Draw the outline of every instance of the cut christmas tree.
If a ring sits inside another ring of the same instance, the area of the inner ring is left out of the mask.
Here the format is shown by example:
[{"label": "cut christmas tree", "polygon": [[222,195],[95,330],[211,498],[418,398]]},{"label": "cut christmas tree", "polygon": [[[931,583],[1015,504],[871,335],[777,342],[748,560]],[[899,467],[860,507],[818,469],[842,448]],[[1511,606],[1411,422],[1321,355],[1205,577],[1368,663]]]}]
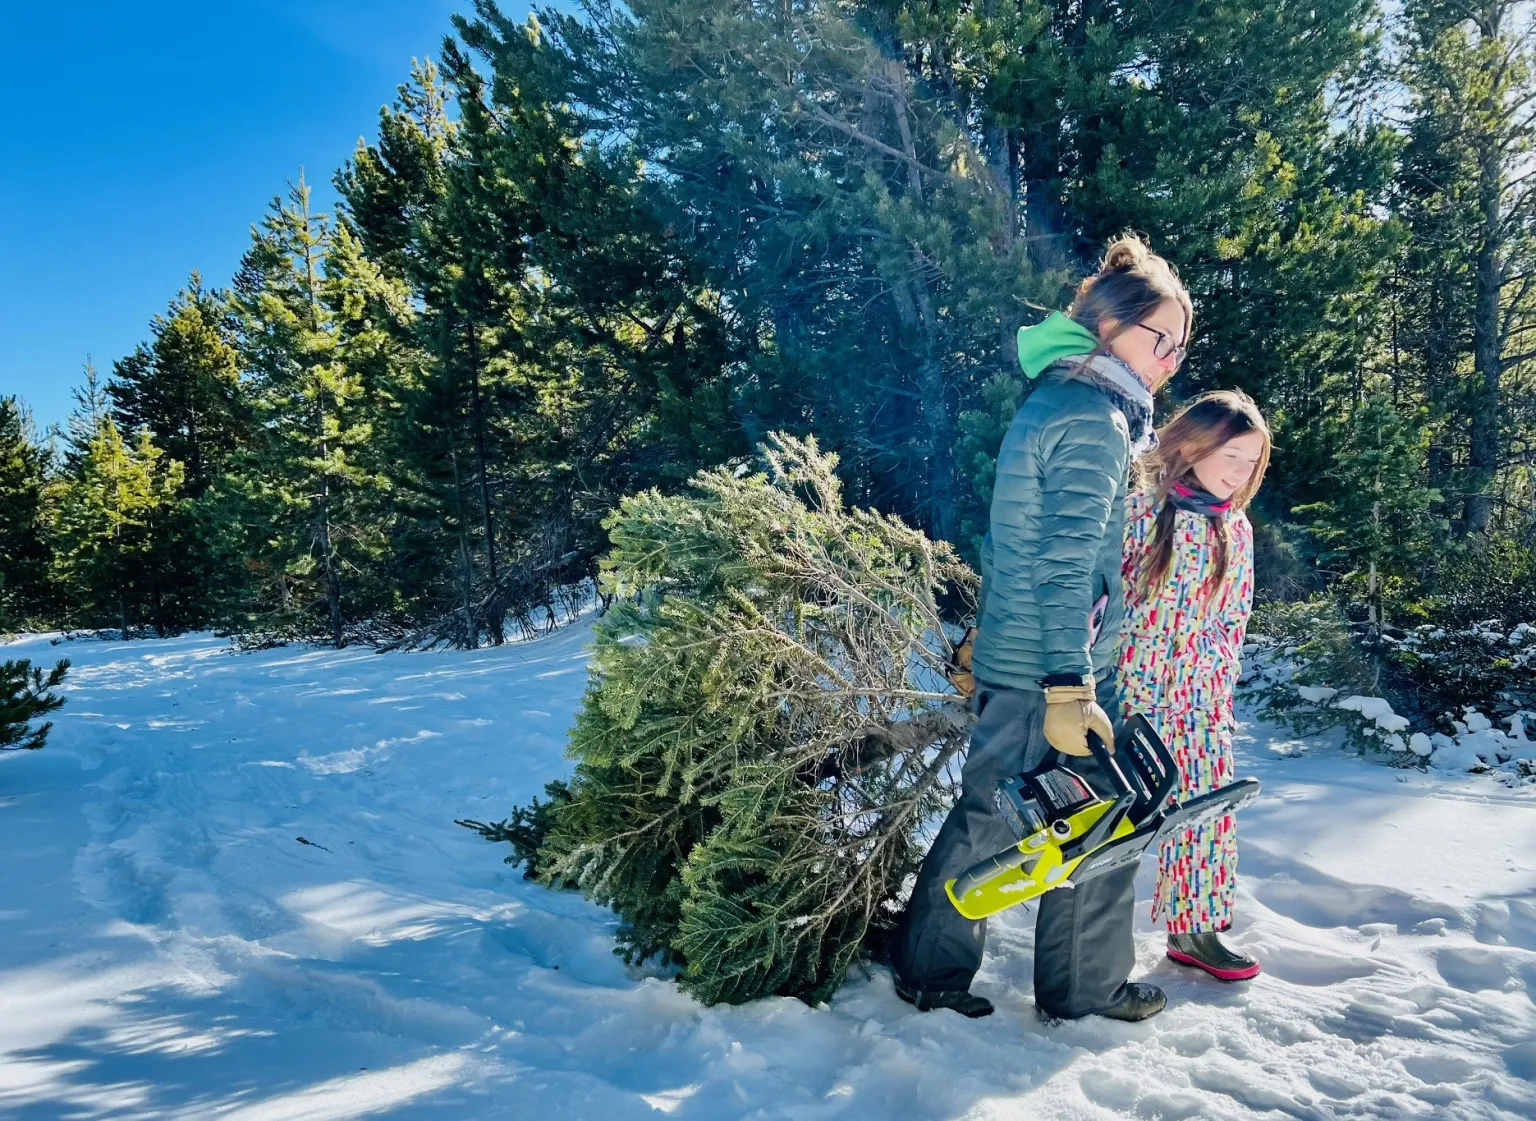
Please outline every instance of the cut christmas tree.
[{"label": "cut christmas tree", "polygon": [[[852,963],[896,920],[904,883],[921,859],[920,831],[948,807],[972,717],[943,674],[955,641],[938,605],[948,595],[968,605],[978,581],[952,550],[889,516],[844,507],[833,456],[793,437],[776,435],[761,450],[767,471],[720,468],[700,473],[684,496],[645,492],[625,500],[607,524],[614,547],[603,563],[602,580],[615,605],[596,625],[591,680],[570,741],[577,768],[567,790],[541,811],[547,827],[529,869],[547,883],[575,886],[621,915],[620,951],[630,962],[654,957],[680,965],[682,987],[709,1004],[779,994],[819,1000],[838,987]],[[507,830],[481,825],[487,837],[513,839]],[[518,854],[531,851],[523,829]]]}]

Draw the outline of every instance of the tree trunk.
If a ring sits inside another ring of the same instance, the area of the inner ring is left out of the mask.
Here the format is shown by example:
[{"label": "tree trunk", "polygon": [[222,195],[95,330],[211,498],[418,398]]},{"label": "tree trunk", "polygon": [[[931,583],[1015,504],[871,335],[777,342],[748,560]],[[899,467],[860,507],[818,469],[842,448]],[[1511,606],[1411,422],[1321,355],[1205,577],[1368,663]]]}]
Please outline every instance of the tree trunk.
[{"label": "tree trunk", "polygon": [[[341,622],[341,591],[339,574],[334,553],[331,528],[331,478],[329,472],[324,399],[317,401],[316,412],[319,458],[321,465],[319,483],[320,545],[323,554],[330,627],[333,646],[339,649],[342,645]],[[311,239],[313,235],[306,189],[303,216],[305,227],[304,257],[311,333],[319,334],[321,328],[317,293],[318,278]]]},{"label": "tree trunk", "polygon": [[[999,248],[1001,257],[1012,253],[1020,232],[1022,197],[1021,191],[1019,138],[1016,131],[998,125],[988,129],[988,158],[1006,209],[1002,244]],[[1024,318],[1017,307],[1009,306],[1000,309],[999,325],[1000,335],[999,339],[1003,372],[1017,374],[1016,337]]]},{"label": "tree trunk", "polygon": [[[925,261],[915,246],[910,255],[910,282],[896,279],[892,286],[899,318],[909,330],[915,328],[923,340],[917,375],[923,417],[927,431],[929,488],[928,523],[934,536],[947,541],[952,539],[957,502],[954,457],[956,434],[942,362],[942,341],[933,293],[925,274]],[[890,101],[903,152],[907,155],[907,188],[916,203],[922,205],[923,190],[908,113],[905,69],[898,61],[887,62]]]},{"label": "tree trunk", "polygon": [[[1040,273],[1075,271],[1078,266],[1066,207],[1062,198],[1062,178],[1066,171],[1064,164],[1062,115],[1066,109],[1061,94],[1054,90],[1047,93],[1047,100],[1035,106],[1035,120],[1026,122],[1022,134],[1021,172],[1024,185],[1024,234],[1030,264]],[[1059,3],[1053,5],[1060,35],[1080,52],[1084,46],[1087,23],[1090,17],[1087,0],[1075,5]]]},{"label": "tree trunk", "polygon": [[[488,476],[488,459],[483,404],[480,381],[481,367],[478,343],[478,331],[472,316],[465,319],[471,369],[472,419],[478,471],[484,545],[489,580],[493,589],[499,579],[493,517]],[[503,619],[493,617],[486,620],[493,645],[500,645],[504,640]]]},{"label": "tree trunk", "polygon": [[1502,268],[1501,206],[1502,171],[1499,148],[1493,136],[1482,137],[1479,181],[1480,237],[1476,255],[1474,330],[1474,400],[1471,419],[1470,474],[1464,508],[1465,533],[1485,535],[1490,525],[1493,506],[1492,488],[1498,467],[1501,363],[1500,343]]},{"label": "tree trunk", "polygon": [[[1380,582],[1377,559],[1373,555],[1369,567],[1368,608],[1368,621],[1372,638],[1378,636],[1385,619],[1381,610]],[[1379,548],[1381,517],[1381,505],[1378,499],[1372,506],[1373,538]]]},{"label": "tree trunk", "polygon": [[457,452],[450,450],[450,463],[452,468],[455,505],[458,516],[458,547],[461,571],[462,607],[466,639],[469,649],[478,649],[478,623],[473,608],[473,592],[474,582],[470,549],[465,528],[467,524],[463,509],[462,487]]},{"label": "tree trunk", "polygon": [[[339,649],[342,645],[341,620],[341,588],[332,543],[330,493],[330,478],[328,469],[322,467],[319,495],[320,505],[320,546],[324,557],[328,607],[333,646]],[[322,437],[319,446],[321,463],[326,463],[328,455],[328,442]],[[325,414],[322,406],[318,411],[320,431],[324,432]]]},{"label": "tree trunk", "polygon": [[[1445,429],[1446,392],[1454,377],[1455,348],[1444,332],[1432,331],[1427,334],[1424,359],[1425,396],[1429,406],[1429,418],[1433,433],[1426,460],[1429,486],[1448,496],[1451,470],[1451,453],[1446,441],[1448,435]],[[1429,323],[1443,321],[1445,301],[1439,284],[1430,284],[1426,294]]]},{"label": "tree trunk", "polygon": [[1037,272],[1046,273],[1067,269],[1071,263],[1066,232],[1066,214],[1059,195],[1059,139],[1053,130],[1041,129],[1030,134],[1022,155],[1022,174],[1024,182],[1024,233],[1029,261]]}]

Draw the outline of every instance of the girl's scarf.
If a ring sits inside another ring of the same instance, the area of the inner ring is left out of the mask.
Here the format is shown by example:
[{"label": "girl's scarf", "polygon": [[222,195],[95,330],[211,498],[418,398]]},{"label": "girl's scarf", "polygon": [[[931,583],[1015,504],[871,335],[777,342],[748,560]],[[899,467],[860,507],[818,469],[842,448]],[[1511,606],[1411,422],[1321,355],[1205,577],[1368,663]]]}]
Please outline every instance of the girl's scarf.
[{"label": "girl's scarf", "polygon": [[1197,484],[1191,485],[1175,481],[1169,494],[1169,499],[1178,509],[1192,512],[1205,517],[1221,517],[1233,508],[1233,498],[1221,500]]},{"label": "girl's scarf", "polygon": [[1130,436],[1132,461],[1157,448],[1157,437],[1153,422],[1153,394],[1128,365],[1111,355],[1099,354],[1067,357],[1059,360],[1060,365],[1072,368],[1077,375],[1086,378],[1109,394],[1126,419]]}]

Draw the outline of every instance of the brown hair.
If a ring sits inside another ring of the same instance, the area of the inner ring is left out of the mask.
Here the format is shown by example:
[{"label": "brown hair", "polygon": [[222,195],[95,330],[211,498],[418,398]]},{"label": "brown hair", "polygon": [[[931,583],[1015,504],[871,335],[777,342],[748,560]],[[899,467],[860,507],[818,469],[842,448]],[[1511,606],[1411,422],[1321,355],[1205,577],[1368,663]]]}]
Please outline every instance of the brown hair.
[{"label": "brown hair", "polygon": [[1114,320],[1119,326],[1110,339],[1101,342],[1101,353],[1113,338],[1147,319],[1163,301],[1172,299],[1183,311],[1186,320],[1185,337],[1178,342],[1185,345],[1194,319],[1191,299],[1174,266],[1153,251],[1138,234],[1125,233],[1108,243],[1099,271],[1083,280],[1067,315],[1097,336],[1101,323]]},{"label": "brown hair", "polygon": [[[1155,496],[1159,506],[1154,534],[1137,566],[1135,589],[1144,598],[1166,581],[1171,567],[1177,506],[1169,499],[1175,483],[1199,486],[1193,466],[1234,438],[1256,430],[1263,434],[1263,446],[1252,476],[1230,499],[1232,510],[1245,510],[1264,480],[1271,452],[1270,430],[1255,402],[1242,391],[1232,390],[1205,393],[1180,410],[1158,433],[1159,446],[1137,462],[1142,488]],[[1205,595],[1220,587],[1226,575],[1230,537],[1225,516],[1210,516],[1208,522],[1217,543],[1216,565],[1201,594]]]}]

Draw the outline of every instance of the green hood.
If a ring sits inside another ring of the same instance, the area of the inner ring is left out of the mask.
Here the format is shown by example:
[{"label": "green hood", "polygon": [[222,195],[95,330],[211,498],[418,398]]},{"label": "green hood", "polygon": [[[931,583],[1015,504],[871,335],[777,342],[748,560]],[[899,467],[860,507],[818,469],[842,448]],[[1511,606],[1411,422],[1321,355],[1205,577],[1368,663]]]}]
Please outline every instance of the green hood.
[{"label": "green hood", "polygon": [[1099,342],[1095,335],[1063,313],[1055,312],[1039,324],[1018,330],[1017,342],[1020,365],[1028,378],[1035,379],[1049,366],[1062,358],[1089,353],[1098,347]]}]

